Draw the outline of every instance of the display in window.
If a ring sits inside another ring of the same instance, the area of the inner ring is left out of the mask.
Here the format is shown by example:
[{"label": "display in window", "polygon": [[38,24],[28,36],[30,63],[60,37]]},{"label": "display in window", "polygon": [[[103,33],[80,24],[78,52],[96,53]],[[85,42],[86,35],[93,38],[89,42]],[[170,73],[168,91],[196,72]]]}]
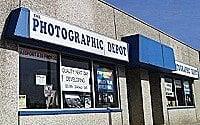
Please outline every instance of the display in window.
[{"label": "display in window", "polygon": [[19,95],[19,107],[20,109],[24,108],[28,108],[26,106],[26,95]]},{"label": "display in window", "polygon": [[117,98],[117,94],[116,79],[114,78],[117,78],[115,72],[114,67],[115,69],[115,67],[100,65],[97,64],[95,68],[95,73],[96,71],[95,78],[95,87],[96,94],[95,99],[96,99],[95,103],[96,107],[101,108],[113,107],[117,107],[118,105]]},{"label": "display in window", "polygon": [[73,94],[64,94],[65,101],[64,105],[65,103],[64,107],[67,108],[91,108],[92,104],[91,103],[91,97],[89,96],[85,96]]},{"label": "display in window", "polygon": [[104,103],[113,103],[113,95],[110,93],[100,93],[99,96],[99,102]]},{"label": "display in window", "polygon": [[112,94],[108,94],[108,102],[113,103],[114,102],[113,99],[113,95]]},{"label": "display in window", "polygon": [[112,70],[105,68],[97,68],[97,76],[98,90],[100,92],[113,92],[113,70]]},{"label": "display in window", "polygon": [[165,83],[166,94],[167,95],[165,96],[174,97],[174,94],[172,88],[172,83]]},{"label": "display in window", "polygon": [[44,96],[46,97],[51,96],[51,92],[53,88],[53,87],[52,83],[51,85],[45,85],[44,88]]},{"label": "display in window", "polygon": [[190,93],[190,89],[189,82],[186,81],[183,83],[184,87],[184,93],[189,95]]},{"label": "display in window", "polygon": [[36,75],[36,85],[46,85],[46,75]]},{"label": "display in window", "polygon": [[80,108],[84,107],[83,100],[77,95],[71,95],[65,94],[65,95],[66,106],[69,108]]},{"label": "display in window", "polygon": [[180,88],[182,88],[181,81],[182,80],[175,80],[175,84],[176,88],[182,89]]},{"label": "display in window", "polygon": [[86,96],[85,99],[85,108],[91,108],[92,106],[91,97],[90,96]]},{"label": "display in window", "polygon": [[192,98],[192,96],[189,82],[188,81],[184,81],[183,83],[184,87],[185,99],[185,101],[186,105],[191,106],[193,105],[192,101],[193,103]]},{"label": "display in window", "polygon": [[52,84],[50,85],[45,85],[44,88],[44,94],[46,101],[46,107],[47,109],[51,107],[58,107],[59,103],[58,105],[58,96],[55,89],[54,91],[53,89],[53,85]]},{"label": "display in window", "polygon": [[62,91],[69,91],[86,92],[91,92],[89,81],[90,77],[90,71],[88,70],[76,68],[61,66],[61,79]]}]

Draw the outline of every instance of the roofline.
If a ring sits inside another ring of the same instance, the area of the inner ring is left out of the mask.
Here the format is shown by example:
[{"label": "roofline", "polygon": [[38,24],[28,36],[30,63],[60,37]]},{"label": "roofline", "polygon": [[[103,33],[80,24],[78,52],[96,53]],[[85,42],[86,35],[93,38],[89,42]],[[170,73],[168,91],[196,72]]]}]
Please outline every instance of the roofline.
[{"label": "roofline", "polygon": [[114,9],[115,9],[125,14],[126,15],[127,15],[144,24],[154,29],[155,30],[160,32],[161,33],[162,33],[167,36],[173,39],[173,40],[177,40],[175,41],[182,43],[184,45],[185,45],[190,48],[196,51],[200,52],[200,50],[197,49],[192,47],[192,46],[189,45],[185,43],[177,38],[174,37],[159,29],[151,25],[136,17],[126,12],[111,4],[103,0],[97,0],[113,8]]}]

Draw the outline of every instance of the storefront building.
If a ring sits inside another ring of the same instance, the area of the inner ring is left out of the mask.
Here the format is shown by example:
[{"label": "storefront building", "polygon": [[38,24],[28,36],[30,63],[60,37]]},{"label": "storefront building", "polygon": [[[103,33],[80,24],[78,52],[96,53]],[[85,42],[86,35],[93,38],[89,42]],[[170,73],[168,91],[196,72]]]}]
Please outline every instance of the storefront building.
[{"label": "storefront building", "polygon": [[200,123],[200,95],[198,92],[200,89],[199,82],[199,52],[176,39],[136,18],[129,15],[113,7],[102,1],[95,0],[77,1],[23,1],[0,1],[2,8],[0,10],[2,14],[0,23],[1,43],[0,53],[1,68],[0,77],[1,81],[0,86],[1,103],[0,120],[0,124],[9,125],[45,124],[52,125],[93,125],[97,124],[112,125],[166,124],[166,125],[189,124],[193,124]]}]

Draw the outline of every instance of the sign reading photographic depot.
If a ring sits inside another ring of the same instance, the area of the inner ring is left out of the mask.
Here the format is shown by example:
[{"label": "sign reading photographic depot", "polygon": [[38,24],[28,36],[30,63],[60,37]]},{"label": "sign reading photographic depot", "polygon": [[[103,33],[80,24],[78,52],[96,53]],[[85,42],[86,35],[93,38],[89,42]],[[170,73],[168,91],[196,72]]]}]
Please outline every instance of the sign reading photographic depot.
[{"label": "sign reading photographic depot", "polygon": [[95,54],[113,58],[125,61],[128,61],[128,44],[124,42],[118,41],[104,36],[84,29],[80,28],[76,26],[61,22],[52,18],[46,17],[31,11],[30,12],[30,38],[36,39],[55,44],[76,49]]},{"label": "sign reading photographic depot", "polygon": [[70,91],[87,92],[91,92],[90,87],[89,81],[90,77],[90,71],[88,70],[76,68],[61,66],[61,83],[62,91]]},{"label": "sign reading photographic depot", "polygon": [[194,78],[197,78],[195,79],[199,78],[199,73],[198,68],[191,66],[188,65],[177,61],[175,61],[176,65],[176,71],[173,71],[173,73],[174,73],[186,76]]}]

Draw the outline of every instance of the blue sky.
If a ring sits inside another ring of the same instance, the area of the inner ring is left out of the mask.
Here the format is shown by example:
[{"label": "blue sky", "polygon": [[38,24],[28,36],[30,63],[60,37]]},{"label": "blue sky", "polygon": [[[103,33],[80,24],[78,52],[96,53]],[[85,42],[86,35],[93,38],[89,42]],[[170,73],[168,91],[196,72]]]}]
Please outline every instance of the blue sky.
[{"label": "blue sky", "polygon": [[136,17],[161,30],[174,37],[179,39],[190,46],[191,46],[196,49],[200,50],[200,1],[196,0],[105,0],[105,1],[130,14]]}]

